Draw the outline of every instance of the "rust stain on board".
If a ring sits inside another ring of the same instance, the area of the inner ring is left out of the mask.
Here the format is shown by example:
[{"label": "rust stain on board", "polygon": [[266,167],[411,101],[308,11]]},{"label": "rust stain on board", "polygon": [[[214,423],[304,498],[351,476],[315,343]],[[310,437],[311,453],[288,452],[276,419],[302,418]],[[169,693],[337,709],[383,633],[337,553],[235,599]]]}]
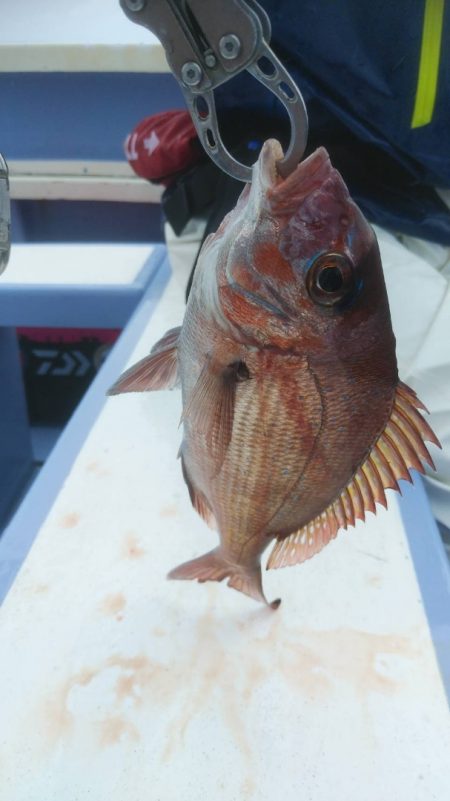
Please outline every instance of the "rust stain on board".
[{"label": "rust stain on board", "polygon": [[86,465],[86,471],[99,477],[105,477],[110,475],[110,470],[101,465],[97,460],[93,460]]},{"label": "rust stain on board", "polygon": [[68,708],[67,702],[72,689],[77,686],[87,686],[96,675],[96,671],[91,669],[86,668],[72,675],[53,693],[44,701],[44,717],[43,724],[50,744],[56,744],[60,739],[69,735],[73,728],[74,722],[74,717]]},{"label": "rust stain on board", "polygon": [[99,743],[101,747],[107,747],[119,743],[125,736],[133,742],[136,742],[141,738],[135,725],[118,716],[112,716],[100,722]]},{"label": "rust stain on board", "polygon": [[134,671],[121,674],[116,683],[115,691],[118,703],[128,699],[132,699],[137,704],[141,703],[142,699],[142,675],[140,675],[138,671]]},{"label": "rust stain on board", "polygon": [[[72,736],[77,723],[76,714],[69,709],[69,699],[74,688],[88,687],[102,672],[114,669],[122,670],[122,680],[129,675],[130,679],[127,683],[118,681],[118,686],[116,690],[116,697],[119,702],[130,698],[138,703],[138,695],[142,695],[142,687],[148,686],[154,676],[151,664],[145,655],[138,655],[134,657],[126,658],[115,655],[108,658],[99,668],[85,668],[73,674],[45,699],[43,705],[43,726],[48,745],[53,748],[62,740]],[[104,746],[114,739],[112,733],[114,725],[106,731],[101,727],[99,738],[99,744]],[[123,722],[129,734],[134,724],[124,717]],[[110,715],[105,720],[117,719],[117,709],[113,708]],[[98,721],[92,720],[93,728],[98,727]],[[114,729],[117,731],[117,722]],[[140,690],[138,694],[136,688]]]},{"label": "rust stain on board", "polygon": [[76,512],[72,512],[65,515],[60,519],[59,524],[61,528],[68,529],[72,529],[76,527],[80,520],[80,514]]},{"label": "rust stain on board", "polygon": [[252,798],[256,790],[256,783],[254,779],[250,777],[246,777],[242,783],[240,793],[240,797],[241,801],[247,801]]},{"label": "rust stain on board", "polygon": [[151,632],[153,636],[158,638],[166,636],[167,632],[162,628],[157,626],[153,628]]},{"label": "rust stain on board", "polygon": [[160,509],[159,514],[161,518],[168,518],[177,516],[179,513],[179,508],[177,504],[173,503],[174,504],[169,504],[165,506]]},{"label": "rust stain on board", "polygon": [[[343,627],[321,631],[304,627],[291,628],[284,625],[280,611],[276,615],[270,610],[259,610],[244,623],[218,615],[213,594],[208,607],[198,619],[194,631],[182,649],[176,642],[165,663],[155,661],[144,654],[128,657],[116,654],[70,677],[51,697],[45,709],[54,740],[69,735],[76,721],[76,710],[68,711],[68,697],[74,685],[86,686],[95,677],[114,668],[114,690],[105,713],[105,719],[115,721],[106,732],[102,728],[99,743],[103,747],[126,735],[133,739],[130,727],[136,727],[136,715],[163,714],[166,726],[161,742],[161,761],[172,761],[177,751],[187,747],[187,734],[191,724],[206,712],[220,715],[225,733],[233,745],[242,769],[242,796],[249,797],[253,794],[257,747],[250,725],[252,704],[258,703],[259,693],[264,684],[277,677],[287,685],[293,704],[328,702],[333,695],[349,692],[353,694],[360,710],[361,732],[370,737],[371,714],[370,697],[389,696],[405,691],[402,678],[410,673],[414,658],[420,655],[420,646],[414,633],[407,637],[372,633]],[[389,657],[395,657],[395,676],[389,668]]]},{"label": "rust stain on board", "polygon": [[105,615],[109,616],[118,615],[118,613],[122,612],[126,605],[126,599],[122,593],[116,593],[108,595],[104,598],[100,606],[101,610]]},{"label": "rust stain on board", "polygon": [[33,586],[32,590],[33,594],[38,595],[45,595],[49,590],[49,585],[44,583],[40,583],[42,584],[37,584]]},{"label": "rust stain on board", "polygon": [[[174,751],[183,746],[186,731],[191,721],[203,707],[206,698],[210,699],[218,679],[218,672],[223,664],[223,647],[218,647],[216,628],[213,624],[214,616],[214,607],[212,600],[214,589],[208,584],[205,589],[209,597],[209,602],[204,614],[199,617],[196,625],[194,639],[196,647],[187,654],[185,667],[186,673],[191,679],[190,693],[187,699],[181,699],[181,705],[177,710],[176,720],[168,727],[166,741],[162,756],[164,763],[172,758]],[[203,665],[200,672],[195,670],[198,654],[202,654]]]},{"label": "rust stain on board", "polygon": [[138,559],[144,556],[146,553],[145,549],[142,547],[136,535],[132,531],[128,531],[126,535],[125,540],[123,544],[122,553],[123,557],[127,559]]}]

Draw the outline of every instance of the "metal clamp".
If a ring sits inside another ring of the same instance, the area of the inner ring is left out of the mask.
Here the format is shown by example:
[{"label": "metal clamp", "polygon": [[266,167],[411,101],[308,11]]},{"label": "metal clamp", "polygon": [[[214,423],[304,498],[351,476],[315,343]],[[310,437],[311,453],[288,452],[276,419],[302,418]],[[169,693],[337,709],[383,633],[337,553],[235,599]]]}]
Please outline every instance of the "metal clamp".
[{"label": "metal clamp", "polygon": [[161,40],[170,67],[181,87],[198,134],[205,150],[220,168],[239,180],[251,182],[252,168],[239,163],[225,147],[220,134],[213,90],[245,69],[277,96],[286,109],[291,122],[291,141],[286,155],[278,164],[279,173],[285,177],[294,170],[303,155],[306,146],[308,127],[307,112],[300,90],[269,47],[271,28],[267,14],[255,0],[189,0],[189,4],[184,0],[120,0],[122,9],[130,19],[152,31]]},{"label": "metal clamp", "polygon": [[9,178],[8,168],[5,160],[0,152],[0,274],[4,271],[9,261],[10,249],[11,218],[10,213]]}]

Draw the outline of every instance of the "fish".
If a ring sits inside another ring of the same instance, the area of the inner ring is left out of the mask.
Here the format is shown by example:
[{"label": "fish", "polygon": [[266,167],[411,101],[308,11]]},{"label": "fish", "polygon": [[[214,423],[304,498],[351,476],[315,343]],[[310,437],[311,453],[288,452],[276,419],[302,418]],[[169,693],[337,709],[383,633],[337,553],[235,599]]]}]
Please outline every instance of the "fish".
[{"label": "fish", "polygon": [[349,193],[323,146],[311,154],[286,179],[279,176],[276,164],[284,155],[278,140],[265,141],[251,177],[236,205],[202,247],[182,325],[167,332],[146,357],[125,372],[110,390],[110,394],[172,389],[181,383],[183,437],[180,449],[181,468],[194,509],[219,534],[220,544],[209,552],[170,571],[169,578],[202,582],[227,580],[228,586],[276,609],[280,601],[267,602],[262,585],[261,556],[272,543],[266,569],[297,565],[319,553],[338,533],[387,503],[386,489],[400,490],[399,480],[412,481],[410,469],[424,473],[423,462],[435,468],[425,442],[440,443],[422,414],[426,409],[412,389],[399,380],[392,323],[376,235]]}]

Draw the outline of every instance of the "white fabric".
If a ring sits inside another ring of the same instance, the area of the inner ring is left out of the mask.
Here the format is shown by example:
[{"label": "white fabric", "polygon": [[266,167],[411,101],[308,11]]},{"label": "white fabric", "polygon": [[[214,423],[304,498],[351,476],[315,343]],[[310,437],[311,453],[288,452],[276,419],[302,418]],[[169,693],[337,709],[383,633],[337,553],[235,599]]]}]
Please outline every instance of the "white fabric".
[{"label": "white fabric", "polygon": [[403,243],[383,229],[375,228],[379,242],[390,303],[393,326],[397,341],[397,354],[401,378],[413,388],[430,411],[429,421],[442,445],[442,451],[432,447],[432,453],[436,466],[436,474],[428,469],[425,481],[431,505],[436,518],[450,527],[450,250],[441,246],[409,237],[402,237]]},{"label": "white fabric", "polygon": [[[433,512],[437,519],[450,527],[450,249],[410,237],[396,237],[379,227],[375,227],[380,247],[391,311],[393,327],[397,342],[397,354],[400,377],[414,389],[431,413],[428,419],[442,445],[442,451],[431,445],[432,455],[436,465],[436,474],[429,470],[425,482]],[[195,218],[187,226],[181,237],[177,237],[168,223],[165,228],[166,238],[172,268],[178,281],[186,285],[205,225],[204,221]]]}]

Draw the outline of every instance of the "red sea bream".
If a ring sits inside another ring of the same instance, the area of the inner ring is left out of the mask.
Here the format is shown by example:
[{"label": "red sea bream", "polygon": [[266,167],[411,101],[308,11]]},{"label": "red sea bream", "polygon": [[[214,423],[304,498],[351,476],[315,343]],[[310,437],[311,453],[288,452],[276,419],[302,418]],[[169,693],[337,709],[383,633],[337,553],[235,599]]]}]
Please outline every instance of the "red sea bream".
[{"label": "red sea bream", "polygon": [[267,141],[254,168],[252,184],[245,187],[235,207],[203,245],[182,326],[167,333],[148,356],[125,373],[112,389],[113,393],[171,388],[181,381],[183,401],[183,439],[180,451],[182,470],[195,509],[220,534],[220,544],[209,553],[173,569],[170,578],[220,581],[227,578],[230,586],[264,603],[260,562],[262,553],[272,543],[267,566],[273,568],[299,563],[319,552],[337,533],[386,502],[385,488],[398,489],[398,479],[410,480],[409,468],[423,471],[422,460],[433,464],[423,440],[439,443],[419,410],[424,408],[413,391],[399,381],[389,308],[376,236],[353,200],[323,147],[311,155],[286,180],[277,175],[276,164],[283,154],[278,142]]}]

